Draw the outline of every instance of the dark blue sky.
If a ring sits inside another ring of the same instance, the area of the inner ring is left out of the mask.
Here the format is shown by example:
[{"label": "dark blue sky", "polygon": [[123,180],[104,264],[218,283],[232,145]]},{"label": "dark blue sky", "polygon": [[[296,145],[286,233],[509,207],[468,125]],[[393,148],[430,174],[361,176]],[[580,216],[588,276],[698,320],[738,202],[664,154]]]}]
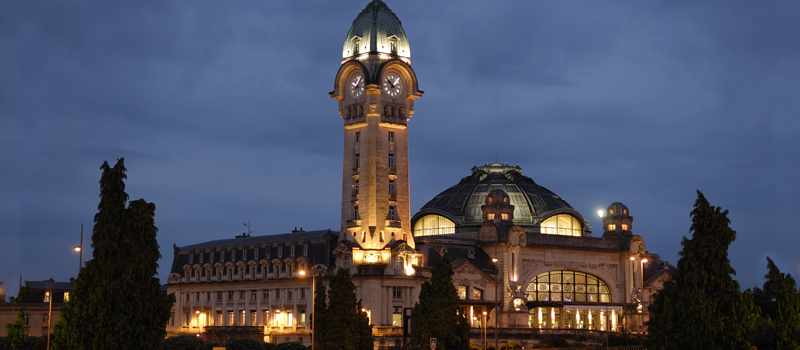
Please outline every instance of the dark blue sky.
[{"label": "dark blue sky", "polygon": [[[523,173],[564,198],[587,218],[598,236],[602,230],[595,212],[615,201],[625,202],[634,217],[633,232],[644,237],[647,249],[676,264],[682,236],[689,234],[690,212],[699,188],[714,205],[730,210],[731,227],[739,233],[728,253],[743,288],[762,284],[768,255],[785,272],[800,276],[800,227],[794,219],[800,208],[800,3],[794,1],[754,2],[724,1],[391,1],[387,2],[401,20],[411,43],[412,64],[424,94],[410,123],[411,212],[467,174],[472,166],[497,161],[522,166]],[[124,156],[128,170],[127,194],[155,203],[162,256],[160,274],[163,283],[172,260],[172,243],[180,246],[242,234],[249,220],[256,235],[285,233],[294,228],[339,229],[343,129],[336,101],[330,98],[346,32],[367,1],[300,1],[177,2],[167,1],[108,2],[6,1],[0,2],[0,241],[0,278],[14,296],[20,274],[24,280],[67,279],[77,273],[79,256],[70,249],[79,242],[80,224],[85,224],[85,259],[90,258],[91,229],[98,204],[100,165]]]}]

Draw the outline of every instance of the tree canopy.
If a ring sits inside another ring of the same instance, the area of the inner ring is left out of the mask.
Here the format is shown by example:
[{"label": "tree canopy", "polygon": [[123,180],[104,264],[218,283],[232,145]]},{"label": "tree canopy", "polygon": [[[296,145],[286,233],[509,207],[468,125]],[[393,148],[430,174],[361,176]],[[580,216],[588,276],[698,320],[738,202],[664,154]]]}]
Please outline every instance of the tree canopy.
[{"label": "tree canopy", "polygon": [[463,312],[460,311],[458,294],[452,279],[454,273],[446,252],[442,259],[438,260],[433,267],[431,275],[431,281],[422,284],[419,296],[419,300],[412,311],[412,320],[414,324],[415,334],[422,350],[430,350],[430,338],[437,338],[437,350],[465,350],[469,348],[469,326]]},{"label": "tree canopy", "polygon": [[683,238],[676,274],[664,283],[664,287],[655,294],[650,310],[648,350],[688,349],[749,350],[748,334],[755,321],[755,308],[752,295],[749,291],[741,293],[738,282],[731,277],[736,274],[730,264],[727,251],[730,244],[735,240],[736,234],[729,226],[728,212],[710,204],[700,191],[692,212],[691,239]]},{"label": "tree canopy", "polygon": [[161,296],[161,283],[157,277],[158,260],[161,256],[156,238],[157,229],[154,224],[155,205],[140,199],[128,203],[128,195],[125,190],[126,169],[122,157],[112,169],[106,161],[101,167],[100,198],[92,236],[93,257],[80,271],[73,290],[57,325],[54,330],[55,336],[54,349],[154,349],[159,347],[165,335],[165,327],[170,315],[170,309],[175,300],[174,296]]}]

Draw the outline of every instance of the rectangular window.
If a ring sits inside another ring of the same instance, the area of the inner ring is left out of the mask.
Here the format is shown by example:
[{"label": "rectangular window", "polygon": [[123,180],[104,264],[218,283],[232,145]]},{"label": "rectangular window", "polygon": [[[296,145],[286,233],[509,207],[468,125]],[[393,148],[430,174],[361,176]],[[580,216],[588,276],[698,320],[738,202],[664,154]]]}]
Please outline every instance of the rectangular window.
[{"label": "rectangular window", "polygon": [[293,325],[293,314],[292,312],[288,312],[287,315],[287,326],[290,327]]},{"label": "rectangular window", "polygon": [[269,310],[263,310],[262,313],[263,316],[262,317],[261,324],[265,326],[267,326],[269,323]]},{"label": "rectangular window", "polygon": [[42,316],[42,326],[47,326],[48,324],[48,313],[43,313]]},{"label": "rectangular window", "polygon": [[185,293],[185,302],[186,304],[190,303],[190,293]]},{"label": "rectangular window", "polygon": [[211,301],[211,292],[207,292],[207,296],[206,301],[209,302]]},{"label": "rectangular window", "polygon": [[493,213],[487,213],[487,220],[494,220],[495,214]]},{"label": "rectangular window", "polygon": [[354,206],[353,215],[353,220],[360,220],[359,209],[358,211],[358,206]]},{"label": "rectangular window", "polygon": [[628,229],[628,225],[626,224],[621,224],[621,228],[622,230],[627,231]]},{"label": "rectangular window", "polygon": [[393,299],[401,299],[403,298],[402,293],[402,287],[392,287],[392,295]]},{"label": "rectangular window", "polygon": [[67,302],[69,302],[69,292],[64,292],[64,300],[65,304]]},{"label": "rectangular window", "polygon": [[266,290],[266,289],[262,291],[262,301],[267,301],[269,297],[269,290]]},{"label": "rectangular window", "polygon": [[388,219],[391,220],[398,220],[398,216],[396,212],[396,207],[394,206],[390,206],[389,208],[389,212]]},{"label": "rectangular window", "polygon": [[394,135],[395,135],[393,131],[389,131],[391,132],[388,132],[388,140],[390,143],[394,142]]},{"label": "rectangular window", "polygon": [[395,163],[394,153],[390,153],[388,159],[388,166],[391,170],[392,169],[396,168]]},{"label": "rectangular window", "polygon": [[196,294],[196,301],[199,302],[201,301],[201,294],[202,293],[198,292]]},{"label": "rectangular window", "polygon": [[360,142],[360,131],[355,131],[355,142],[358,143]]},{"label": "rectangular window", "polygon": [[30,316],[29,314],[24,314],[23,317],[24,321],[24,325],[25,327],[29,327],[30,326],[29,322]]},{"label": "rectangular window", "polygon": [[616,225],[614,224],[609,224],[608,227],[608,231],[612,231],[616,229]]},{"label": "rectangular window", "polygon": [[288,290],[287,293],[287,300],[292,300],[293,298],[293,292],[292,290]]},{"label": "rectangular window", "polygon": [[171,314],[170,319],[168,324],[171,326],[174,326],[175,317],[175,313],[173,312],[171,312]]},{"label": "rectangular window", "polygon": [[239,299],[242,300],[244,300],[246,295],[245,291],[240,291],[239,295]]},{"label": "rectangular window", "polygon": [[46,291],[44,297],[44,302],[50,302],[50,293],[51,293],[50,291]]},{"label": "rectangular window", "polygon": [[392,322],[392,326],[395,327],[402,327],[402,307],[395,306],[394,308],[393,306]]},{"label": "rectangular window", "polygon": [[361,168],[360,167],[360,154],[356,153],[358,154],[355,154],[354,164],[354,168],[357,169]]},{"label": "rectangular window", "polygon": [[191,314],[187,312],[184,316],[185,316],[183,324],[183,326],[187,327],[190,326],[191,320],[190,315]]},{"label": "rectangular window", "polygon": [[477,288],[473,288],[472,299],[477,300],[482,300],[483,298],[483,292],[482,290]]},{"label": "rectangular window", "polygon": [[300,290],[300,298],[301,300],[305,300],[305,295],[306,295],[305,291],[306,291],[304,288]]},{"label": "rectangular window", "polygon": [[218,326],[223,326],[224,324],[223,319],[223,315],[221,310],[217,310],[216,313],[216,318],[215,325]]},{"label": "rectangular window", "polygon": [[504,220],[509,220],[509,214],[506,213],[502,213],[501,215],[501,219]]},{"label": "rectangular window", "polygon": [[232,301],[234,297],[234,291],[228,291],[228,301]]},{"label": "rectangular window", "polygon": [[253,310],[251,313],[250,318],[251,316],[250,322],[251,326],[256,326],[258,325],[257,320],[257,312]]},{"label": "rectangular window", "polygon": [[298,326],[304,327],[306,322],[306,315],[305,311],[300,311],[299,316],[298,322]]},{"label": "rectangular window", "polygon": [[391,179],[389,181],[389,194],[392,195],[396,195],[396,187],[395,180]]},{"label": "rectangular window", "polygon": [[308,256],[308,248],[309,244],[308,243],[304,243],[303,248],[303,254],[304,256]]},{"label": "rectangular window", "polygon": [[278,289],[276,289],[275,294],[275,300],[280,300],[280,290]]},{"label": "rectangular window", "polygon": [[256,301],[257,299],[257,292],[256,290],[252,290],[251,292],[251,296],[250,300],[252,301]]},{"label": "rectangular window", "polygon": [[216,301],[218,302],[222,302],[223,296],[223,292],[219,291],[217,292],[216,293]]},{"label": "rectangular window", "polygon": [[244,310],[241,310],[239,313],[239,318],[237,326],[238,325],[244,326],[246,325],[246,321],[245,320],[246,314]]},{"label": "rectangular window", "polygon": [[235,325],[234,312],[232,311],[228,311],[228,314],[227,325],[231,326]]},{"label": "rectangular window", "polygon": [[277,255],[279,259],[282,258],[282,254],[284,246],[283,245],[279,245],[278,248],[278,252],[277,252],[278,254]]},{"label": "rectangular window", "polygon": [[396,263],[395,269],[398,271],[402,271],[403,269],[403,260],[402,258],[398,256],[399,257],[395,257],[395,265]]},{"label": "rectangular window", "polygon": [[243,248],[241,249],[242,253],[242,259],[243,261],[247,261],[247,249],[245,248]]},{"label": "rectangular window", "polygon": [[458,286],[458,295],[459,299],[467,299],[467,286]]},{"label": "rectangular window", "polygon": [[353,190],[353,195],[359,195],[359,180],[357,179],[352,180],[354,181],[352,186]]},{"label": "rectangular window", "polygon": [[295,256],[295,245],[293,242],[290,246],[290,256],[293,257]]}]

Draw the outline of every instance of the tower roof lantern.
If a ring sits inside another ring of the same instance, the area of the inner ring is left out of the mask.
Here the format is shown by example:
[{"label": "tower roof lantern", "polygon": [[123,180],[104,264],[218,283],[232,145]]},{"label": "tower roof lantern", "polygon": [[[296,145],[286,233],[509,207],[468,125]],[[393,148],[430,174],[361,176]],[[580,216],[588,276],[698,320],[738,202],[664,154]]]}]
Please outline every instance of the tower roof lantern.
[{"label": "tower roof lantern", "polygon": [[382,0],[372,0],[361,12],[353,22],[344,42],[343,49],[343,62],[353,59],[361,59],[376,58],[384,60],[398,58],[410,64],[410,48],[409,43],[400,21]]}]

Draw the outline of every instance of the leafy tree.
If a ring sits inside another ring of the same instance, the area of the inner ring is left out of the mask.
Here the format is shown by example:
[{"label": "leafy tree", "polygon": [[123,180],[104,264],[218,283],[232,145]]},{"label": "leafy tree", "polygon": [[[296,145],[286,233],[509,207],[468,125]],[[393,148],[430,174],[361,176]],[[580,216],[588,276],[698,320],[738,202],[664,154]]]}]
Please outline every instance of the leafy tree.
[{"label": "leafy tree", "polygon": [[222,345],[228,350],[264,350],[266,347],[266,343],[262,341],[256,339],[250,338],[230,338]]},{"label": "leafy tree", "polygon": [[126,169],[122,157],[113,168],[106,162],[99,168],[103,171],[100,182],[100,201],[92,235],[93,259],[88,261],[80,271],[74,289],[59,321],[63,323],[56,334],[55,348],[84,350],[93,349],[155,349],[160,346],[165,335],[165,326],[170,316],[170,309],[175,300],[173,295],[162,297],[160,281],[155,277],[160,257],[159,248],[156,238],[157,229],[154,224],[155,205],[140,199],[129,203],[124,183]]},{"label": "leafy tree", "polygon": [[415,334],[422,350],[430,350],[430,338],[437,338],[437,350],[469,350],[469,328],[463,312],[460,311],[458,294],[452,279],[454,273],[446,252],[444,257],[436,262],[432,270],[431,281],[422,284],[419,296],[419,300],[412,311],[412,319],[415,325]]},{"label": "leafy tree", "polygon": [[17,314],[17,318],[15,322],[9,325],[7,332],[7,336],[11,349],[16,350],[23,349],[24,335],[24,310],[20,309]]},{"label": "leafy tree", "polygon": [[736,232],[729,228],[728,212],[710,205],[700,191],[692,212],[691,239],[684,237],[676,274],[664,283],[664,287],[655,294],[650,310],[648,349],[653,350],[686,349],[723,350],[751,349],[747,336],[755,321],[755,309],[752,292],[741,293],[738,284],[731,276],[736,274],[729,261],[727,252],[729,245],[735,240]]},{"label": "leafy tree", "polygon": [[756,301],[762,312],[756,328],[753,333],[752,340],[760,350],[795,350],[799,347],[797,337],[800,330],[800,297],[798,293],[795,280],[788,274],[782,273],[770,258],[767,258],[768,264],[768,273],[764,277],[768,280],[764,283],[763,290],[758,290]]},{"label": "leafy tree", "polygon": [[[276,346],[275,346],[274,350],[308,350],[311,348],[303,345],[299,342],[284,342],[286,343],[281,343]],[[270,345],[272,344],[268,344],[266,345]]]},{"label": "leafy tree", "polygon": [[[326,323],[335,327],[323,332],[320,350],[369,350],[373,349],[372,327],[365,312],[360,309],[360,301],[356,300],[354,285],[348,271],[340,268],[330,282],[329,301],[324,313]],[[318,319],[317,325],[323,323],[322,319]]]}]

